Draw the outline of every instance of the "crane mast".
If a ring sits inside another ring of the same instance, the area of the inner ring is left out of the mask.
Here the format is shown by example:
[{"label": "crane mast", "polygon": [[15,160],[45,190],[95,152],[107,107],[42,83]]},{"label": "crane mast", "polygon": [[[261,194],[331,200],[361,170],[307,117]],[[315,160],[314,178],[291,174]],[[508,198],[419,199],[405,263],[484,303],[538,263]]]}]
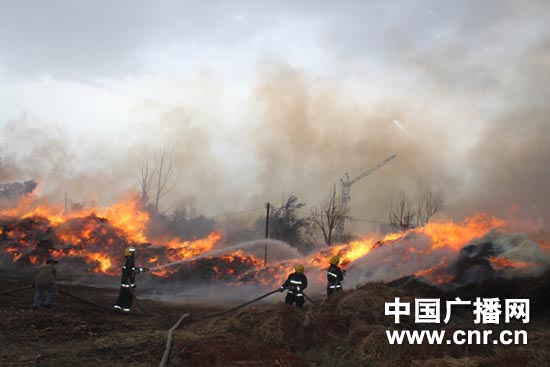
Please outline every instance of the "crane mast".
[{"label": "crane mast", "polygon": [[348,173],[346,172],[343,178],[340,179],[342,187],[341,199],[342,211],[344,214],[341,219],[338,223],[336,229],[336,237],[340,240],[343,238],[345,226],[345,220],[347,213],[347,207],[349,202],[351,198],[350,193],[350,189],[353,184],[359,180],[369,175],[389,162],[395,158],[397,158],[395,154],[391,156],[380,162],[375,166],[370,168],[356,177],[351,180]]}]

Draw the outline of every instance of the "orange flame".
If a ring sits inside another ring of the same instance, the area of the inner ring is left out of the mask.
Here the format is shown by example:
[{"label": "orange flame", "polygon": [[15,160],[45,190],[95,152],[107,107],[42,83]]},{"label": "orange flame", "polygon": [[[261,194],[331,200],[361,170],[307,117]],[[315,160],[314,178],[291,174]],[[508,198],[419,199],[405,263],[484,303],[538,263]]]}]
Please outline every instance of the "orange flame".
[{"label": "orange flame", "polygon": [[474,239],[481,237],[487,233],[492,229],[501,227],[506,223],[502,220],[486,214],[481,213],[466,219],[460,223],[449,222],[445,223],[437,222],[429,222],[424,226],[412,230],[412,232],[427,234],[431,239],[434,248],[439,248],[445,246],[458,250]]},{"label": "orange flame", "polygon": [[110,222],[113,226],[121,229],[132,242],[147,242],[147,238],[144,234],[145,228],[149,220],[149,216],[148,213],[140,209],[137,195],[124,202],[116,204],[110,207],[100,211],[100,215],[109,219]]},{"label": "orange flame", "polygon": [[445,272],[448,265],[446,259],[443,259],[440,263],[434,266],[427,269],[422,270],[416,273],[415,272],[415,276],[420,278],[424,278],[430,282],[436,284],[440,285],[449,282],[453,279],[452,275]]},{"label": "orange flame", "polygon": [[536,262],[515,261],[508,258],[502,257],[489,257],[489,261],[492,267],[496,270],[500,270],[509,268],[516,269],[523,269],[527,270],[527,269],[540,266],[540,264]]},{"label": "orange flame", "polygon": [[110,271],[111,269],[112,264],[111,260],[107,255],[99,253],[87,253],[86,256],[88,260],[87,262],[92,263],[94,262],[99,264],[99,269],[95,269],[94,272],[100,272],[108,274],[112,274],[117,272]]},{"label": "orange flame", "polygon": [[[53,229],[57,243],[44,246],[52,256],[61,257],[80,256],[93,267],[93,272],[115,275],[121,270],[113,265],[115,256],[121,256],[122,249],[130,244],[138,247],[138,253],[144,250],[141,260],[154,267],[151,272],[156,277],[166,277],[176,272],[177,268],[160,268],[154,266],[160,263],[175,262],[205,254],[219,246],[221,234],[213,231],[205,238],[187,241],[175,238],[168,241],[156,241],[164,246],[145,246],[144,242],[149,242],[145,233],[150,216],[141,206],[136,196],[107,208],[91,212],[83,209],[78,212],[63,213],[63,208],[58,205],[38,205],[30,194],[21,199],[19,205],[14,209],[0,211],[0,216],[26,218],[43,217],[29,222],[33,230],[18,227],[0,228],[0,235],[10,240],[4,250],[15,262],[28,259],[31,265],[43,260],[43,252],[32,252],[35,245],[44,239],[32,235],[34,228],[43,231]],[[239,279],[244,275],[242,269],[253,269],[254,275],[247,277],[265,285],[273,285],[284,280],[297,262],[306,265],[306,272],[310,269],[324,270],[328,267],[330,258],[336,254],[341,258],[340,265],[345,268],[357,260],[366,256],[378,247],[402,244],[400,254],[403,262],[420,258],[439,249],[448,254],[454,254],[475,238],[480,238],[494,229],[501,229],[506,223],[502,220],[486,214],[478,214],[459,222],[431,222],[424,226],[401,232],[388,234],[378,241],[374,238],[366,238],[332,246],[302,259],[288,259],[264,268],[263,262],[242,250],[216,257],[220,262],[212,265],[212,272],[219,277]],[[425,278],[434,283],[441,284],[450,280],[450,275],[445,273],[449,259],[444,258],[436,265],[432,262],[423,269],[416,272],[416,276]],[[495,269],[521,269],[534,265],[500,258],[490,258],[491,263]],[[408,241],[412,234],[427,236],[430,240],[429,246],[417,246],[414,241]]]},{"label": "orange flame", "polygon": [[176,261],[195,256],[208,251],[212,249],[221,238],[221,234],[218,232],[212,232],[205,238],[192,241],[182,241],[178,239],[174,239],[168,242],[167,247],[174,250],[173,252],[169,253],[169,256],[172,261]]},{"label": "orange flame", "polygon": [[[123,231],[130,240],[136,242],[145,242],[147,241],[144,231],[149,219],[149,214],[140,208],[139,199],[137,196],[130,196],[124,201],[103,209],[98,212],[99,216],[108,218],[111,225]],[[62,205],[45,204],[38,204],[32,195],[25,195],[20,200],[16,208],[10,209],[0,211],[0,216],[25,218],[36,217],[42,217],[47,219],[51,226],[56,226],[63,223],[72,218],[78,218],[90,215],[96,215],[95,211],[86,211],[86,209],[64,213],[64,209]],[[73,244],[81,242],[76,238],[68,238]],[[85,232],[81,237],[87,238]]]},{"label": "orange flame", "polygon": [[0,216],[26,218],[38,216],[47,218],[51,223],[55,225],[63,222],[65,219],[63,215],[63,205],[40,205],[36,203],[35,198],[31,193],[26,195],[22,196],[18,203],[17,207],[10,209],[0,210]]}]

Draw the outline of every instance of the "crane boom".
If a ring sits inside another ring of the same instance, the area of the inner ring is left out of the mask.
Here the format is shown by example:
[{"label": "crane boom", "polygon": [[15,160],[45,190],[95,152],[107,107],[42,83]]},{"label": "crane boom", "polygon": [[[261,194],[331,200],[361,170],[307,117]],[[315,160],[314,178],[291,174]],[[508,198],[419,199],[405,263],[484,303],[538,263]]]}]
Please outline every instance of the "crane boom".
[{"label": "crane boom", "polygon": [[344,233],[345,220],[347,213],[347,206],[351,198],[350,193],[350,189],[352,184],[365,177],[369,175],[389,162],[397,157],[394,153],[393,155],[380,162],[375,166],[370,168],[353,179],[350,179],[349,175],[346,171],[344,178],[341,178],[342,189],[341,200],[342,210],[344,214],[341,219],[338,223],[336,229],[336,235],[339,240],[342,240]]},{"label": "crane boom", "polygon": [[367,176],[383,166],[393,159],[397,157],[396,156],[395,154],[378,163],[376,166],[372,167],[361,174],[352,180],[351,179],[350,185],[363,178]]}]

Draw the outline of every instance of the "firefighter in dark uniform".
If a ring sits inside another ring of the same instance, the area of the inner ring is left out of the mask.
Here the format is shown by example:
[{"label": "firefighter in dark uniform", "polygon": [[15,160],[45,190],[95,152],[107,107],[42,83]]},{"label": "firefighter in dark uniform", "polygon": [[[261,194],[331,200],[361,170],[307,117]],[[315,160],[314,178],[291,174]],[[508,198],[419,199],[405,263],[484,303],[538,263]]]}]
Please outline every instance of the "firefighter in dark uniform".
[{"label": "firefighter in dark uniform", "polygon": [[342,290],[341,282],[344,278],[345,270],[342,270],[338,265],[341,259],[337,256],[333,256],[330,260],[330,266],[327,271],[327,298],[334,293]]},{"label": "firefighter in dark uniform", "polygon": [[304,266],[298,263],[295,267],[295,272],[290,274],[287,279],[280,288],[281,293],[286,289],[288,289],[288,291],[285,299],[285,303],[291,305],[295,303],[298,308],[302,308],[305,301],[304,297],[303,290],[307,288],[307,279],[304,273]]},{"label": "firefighter in dark uniform", "polygon": [[135,281],[135,274],[141,273],[149,270],[148,268],[140,267],[136,267],[134,257],[136,251],[135,247],[127,247],[125,250],[125,261],[122,270],[122,275],[119,296],[116,305],[113,305],[115,309],[125,312],[130,312],[133,300],[133,290],[136,286]]}]

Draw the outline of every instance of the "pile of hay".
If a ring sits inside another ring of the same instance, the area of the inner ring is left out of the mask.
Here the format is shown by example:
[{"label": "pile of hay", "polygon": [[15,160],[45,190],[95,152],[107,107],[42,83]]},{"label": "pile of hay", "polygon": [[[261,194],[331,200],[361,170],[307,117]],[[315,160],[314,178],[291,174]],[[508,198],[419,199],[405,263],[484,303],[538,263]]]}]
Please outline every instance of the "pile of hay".
[{"label": "pile of hay", "polygon": [[[529,344],[516,346],[473,345],[463,346],[445,344],[441,345],[408,345],[390,345],[385,330],[440,329],[450,335],[457,330],[484,328],[471,322],[472,309],[463,310],[447,324],[414,324],[414,298],[436,298],[434,289],[419,286],[416,282],[407,282],[421,294],[416,294],[401,283],[398,289],[381,283],[368,283],[353,290],[346,290],[301,309],[281,303],[274,306],[258,306],[245,308],[237,312],[193,323],[188,327],[201,342],[195,343],[193,338],[188,338],[176,346],[183,365],[196,365],[197,357],[210,353],[209,361],[202,359],[204,365],[256,365],[251,361],[262,361],[268,365],[283,365],[292,360],[293,366],[376,366],[380,367],[439,366],[539,366],[550,360],[550,332],[543,319],[538,318],[539,330],[533,327],[529,333]],[[477,286],[477,297],[491,296],[512,298],[514,292],[519,291],[514,298],[532,298],[537,308],[544,304],[550,275],[546,275],[530,283],[510,281],[505,281],[501,288],[495,288],[494,284]],[[385,303],[394,301],[396,297],[411,304],[411,316],[401,316],[400,324],[395,324],[393,316],[385,316]],[[442,295],[442,302],[459,294],[465,299],[471,299],[476,289],[464,288]],[[491,327],[496,335],[502,329],[522,329],[523,325],[503,324]],[[242,356],[238,357],[233,354],[242,349]],[[238,363],[231,363],[231,358],[237,358]],[[274,355],[283,356],[274,362]],[[200,345],[206,349],[200,353]]]}]

